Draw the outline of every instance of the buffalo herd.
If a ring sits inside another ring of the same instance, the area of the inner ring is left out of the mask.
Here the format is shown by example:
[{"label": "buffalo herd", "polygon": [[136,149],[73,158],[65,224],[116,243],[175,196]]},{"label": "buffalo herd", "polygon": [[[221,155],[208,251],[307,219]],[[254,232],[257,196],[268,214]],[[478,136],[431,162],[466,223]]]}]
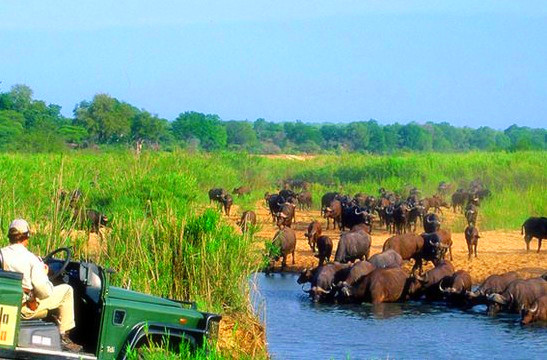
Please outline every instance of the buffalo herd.
[{"label": "buffalo herd", "polygon": [[[450,230],[442,228],[438,214],[443,214],[443,208],[463,213],[467,223],[464,233],[468,249],[468,258],[477,257],[478,240],[480,236],[477,226],[481,201],[491,196],[491,192],[478,181],[473,181],[467,189],[459,188],[453,192],[450,204],[443,199],[452,191],[452,185],[441,181],[436,194],[424,198],[415,187],[404,197],[380,187],[377,197],[358,193],[354,197],[337,192],[328,192],[321,197],[321,215],[326,221],[326,229],[337,229],[341,231],[337,247],[333,249],[333,240],[324,234],[321,222],[315,219],[308,225],[305,234],[309,247],[318,259],[316,268],[302,270],[297,282],[304,288],[308,283],[308,289],[304,290],[314,302],[358,303],[367,302],[374,304],[422,299],[434,301],[441,300],[464,308],[482,304],[487,305],[487,312],[492,315],[500,311],[520,313],[523,324],[547,319],[547,274],[540,278],[522,279],[514,272],[489,276],[478,288],[472,291],[472,280],[469,272],[455,269],[452,263],[452,238]],[[275,263],[281,259],[281,272],[286,266],[289,255],[294,265],[297,236],[294,229],[296,210],[309,209],[312,205],[312,197],[307,181],[287,180],[279,183],[282,188],[278,193],[266,193],[264,199],[272,221],[278,228],[267,254],[270,260],[267,272],[273,271]],[[538,253],[541,248],[541,242],[547,235],[547,217],[531,217],[522,226],[527,251],[532,238],[538,238]],[[384,228],[392,235],[383,243],[382,252],[371,256],[373,224]],[[230,206],[232,197],[222,189],[216,188],[209,191],[209,200],[218,202],[226,209],[227,198]],[[243,232],[258,221],[253,211],[245,211],[238,222]],[[407,261],[413,261],[412,271],[408,272],[402,266]],[[422,265],[430,261],[434,266],[425,272]],[[241,188],[235,188],[233,193],[241,196]],[[423,232],[416,233],[418,226],[423,227]]]}]

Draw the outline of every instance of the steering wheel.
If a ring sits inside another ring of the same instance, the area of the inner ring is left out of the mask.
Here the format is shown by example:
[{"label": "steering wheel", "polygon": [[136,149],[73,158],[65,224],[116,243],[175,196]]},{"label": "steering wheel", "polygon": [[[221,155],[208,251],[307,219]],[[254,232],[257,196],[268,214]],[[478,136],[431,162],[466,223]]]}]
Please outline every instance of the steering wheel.
[{"label": "steering wheel", "polygon": [[[61,267],[52,273],[49,277],[50,280],[54,280],[57,278],[64,272],[70,261],[72,256],[72,253],[70,249],[66,247],[62,247],[64,248],[59,248],[51,252],[43,259],[45,263],[49,265],[50,260],[56,260],[63,261]],[[53,256],[59,253],[63,251],[66,255],[65,260],[57,259],[53,258]]]}]

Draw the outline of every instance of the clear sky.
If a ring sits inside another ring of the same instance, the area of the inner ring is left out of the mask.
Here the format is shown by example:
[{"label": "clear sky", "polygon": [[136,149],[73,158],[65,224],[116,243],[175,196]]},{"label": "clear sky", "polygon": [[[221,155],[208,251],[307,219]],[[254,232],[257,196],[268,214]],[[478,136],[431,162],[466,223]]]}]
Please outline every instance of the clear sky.
[{"label": "clear sky", "polygon": [[447,121],[454,125],[476,127],[484,125],[502,129],[514,123],[534,127],[547,127],[547,1],[460,0],[456,1],[310,1],[286,0],[176,1],[0,0],[0,91],[7,91],[15,83],[25,83],[33,89],[36,98],[61,105],[65,115],[70,116],[76,103],[101,91],[172,121],[180,112],[193,111],[218,114],[223,120],[264,118],[273,121],[336,122],[376,119],[381,123]]}]

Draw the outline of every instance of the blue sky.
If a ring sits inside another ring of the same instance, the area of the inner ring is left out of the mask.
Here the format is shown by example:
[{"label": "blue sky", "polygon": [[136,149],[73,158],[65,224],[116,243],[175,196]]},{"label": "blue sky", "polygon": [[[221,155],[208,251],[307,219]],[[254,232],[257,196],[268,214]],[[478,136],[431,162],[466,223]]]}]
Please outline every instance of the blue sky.
[{"label": "blue sky", "polygon": [[70,116],[76,103],[101,91],[170,120],[188,110],[217,114],[223,119],[254,119],[261,117],[274,121],[337,122],[376,119],[381,123],[444,121],[460,126],[505,128],[513,123],[534,127],[547,127],[547,1],[195,1],[34,1],[0,0],[0,92],[19,82],[29,85],[37,98],[61,105],[64,114]]}]

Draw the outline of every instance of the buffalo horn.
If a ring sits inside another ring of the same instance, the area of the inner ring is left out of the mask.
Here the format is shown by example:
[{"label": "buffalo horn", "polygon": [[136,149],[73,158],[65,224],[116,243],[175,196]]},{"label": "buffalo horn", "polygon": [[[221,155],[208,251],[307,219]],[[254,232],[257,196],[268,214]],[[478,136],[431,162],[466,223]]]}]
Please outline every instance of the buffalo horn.
[{"label": "buffalo horn", "polygon": [[323,288],[318,286],[317,288],[316,286],[316,292],[319,292],[325,294],[330,294],[331,290],[328,291],[323,289]]},{"label": "buffalo horn", "polygon": [[493,293],[493,294],[488,295],[488,300],[495,302],[499,304],[504,305],[507,303],[507,300],[501,295],[497,293]]},{"label": "buffalo horn", "polygon": [[536,302],[533,307],[529,309],[530,312],[535,313],[538,311],[539,305],[538,307],[538,302]]},{"label": "buffalo horn", "polygon": [[327,207],[326,206],[325,211],[331,212],[333,210],[329,207]]},{"label": "buffalo horn", "polygon": [[444,293],[450,292],[449,291],[442,288],[442,283],[444,279],[441,279],[440,283],[439,281],[439,290]]},{"label": "buffalo horn", "polygon": [[357,208],[356,207],[355,212],[356,215],[360,215],[364,213],[364,211],[359,212]]}]

